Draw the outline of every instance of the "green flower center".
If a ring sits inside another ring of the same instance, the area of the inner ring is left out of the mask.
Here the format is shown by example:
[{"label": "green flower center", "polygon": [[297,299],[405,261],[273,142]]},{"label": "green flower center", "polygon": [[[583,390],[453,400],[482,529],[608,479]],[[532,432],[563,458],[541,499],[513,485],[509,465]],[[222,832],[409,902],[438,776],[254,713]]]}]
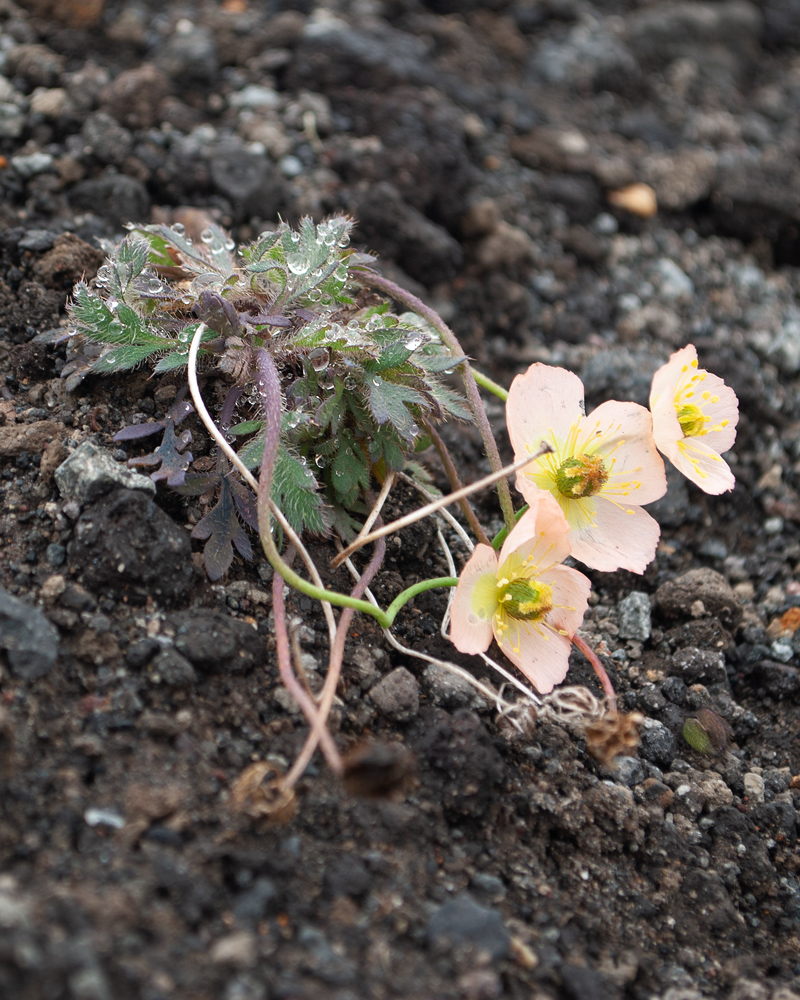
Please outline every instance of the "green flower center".
[{"label": "green flower center", "polygon": [[599,455],[583,455],[566,459],[559,467],[556,474],[556,485],[562,495],[571,499],[579,499],[592,496],[599,492],[608,479],[608,474]]},{"label": "green flower center", "polygon": [[523,621],[538,621],[553,609],[553,598],[552,587],[537,580],[527,580],[521,579],[513,582],[498,585],[498,603],[501,610],[511,618]]},{"label": "green flower center", "polygon": [[699,406],[692,404],[684,404],[678,408],[677,415],[681,428],[685,437],[692,437],[700,435],[703,432],[706,420],[702,410]]}]

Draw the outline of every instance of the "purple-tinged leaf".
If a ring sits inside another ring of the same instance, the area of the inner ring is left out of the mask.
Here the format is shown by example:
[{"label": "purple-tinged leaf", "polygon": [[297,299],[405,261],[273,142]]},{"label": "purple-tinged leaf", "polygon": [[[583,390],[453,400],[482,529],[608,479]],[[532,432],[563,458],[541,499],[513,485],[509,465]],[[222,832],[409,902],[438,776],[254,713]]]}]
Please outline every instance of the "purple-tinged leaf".
[{"label": "purple-tinged leaf", "polygon": [[220,579],[227,571],[232,563],[234,545],[243,557],[252,559],[252,548],[236,513],[236,505],[230,481],[224,477],[220,480],[220,494],[216,504],[197,524],[191,533],[191,537],[200,540],[207,539],[204,549],[204,562],[209,578],[213,581]]},{"label": "purple-tinged leaf", "polygon": [[187,449],[192,440],[192,432],[188,430],[179,435],[176,433],[173,421],[167,416],[162,442],[151,454],[128,460],[128,467],[161,465],[158,470],[149,475],[154,482],[164,479],[170,487],[178,487],[183,485],[186,473],[193,460],[193,455]]},{"label": "purple-tinged leaf", "polygon": [[220,476],[217,472],[205,474],[187,474],[182,485],[176,489],[181,495],[188,496],[200,496],[210,492],[218,487],[220,480]]},{"label": "purple-tinged leaf", "polygon": [[121,429],[112,439],[115,442],[129,441],[143,439],[165,429],[165,421],[157,421],[155,422],[129,425]]},{"label": "purple-tinged leaf", "polygon": [[234,495],[234,499],[237,511],[242,520],[251,528],[257,532],[258,527],[257,497],[249,488],[242,483],[236,480],[230,480],[230,486]]},{"label": "purple-tinged leaf", "polygon": [[301,307],[295,308],[295,315],[299,318],[307,322],[312,322],[318,318],[319,314],[311,310]]},{"label": "purple-tinged leaf", "polygon": [[254,316],[244,316],[245,320],[252,325],[267,325],[286,328],[292,326],[292,320],[288,317],[281,315],[274,315],[261,313]]}]

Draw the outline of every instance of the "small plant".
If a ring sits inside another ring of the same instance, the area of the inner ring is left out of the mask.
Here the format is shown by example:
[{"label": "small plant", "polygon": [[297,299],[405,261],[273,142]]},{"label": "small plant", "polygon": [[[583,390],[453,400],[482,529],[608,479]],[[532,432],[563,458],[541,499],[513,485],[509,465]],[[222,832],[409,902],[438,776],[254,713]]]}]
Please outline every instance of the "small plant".
[{"label": "small plant", "polygon": [[[538,717],[555,718],[582,731],[590,750],[605,763],[636,745],[639,716],[619,713],[612,684],[598,656],[579,634],[591,586],[580,571],[561,565],[569,555],[593,569],[643,572],[655,555],[660,526],[641,508],[667,491],[661,451],[707,493],[732,488],[733,476],[720,455],[734,444],[737,398],[718,378],[700,369],[692,345],[676,353],[654,377],[650,408],[610,400],[585,417],[581,380],[566,370],[536,363],[506,390],[472,368],[452,331],[430,307],[375,271],[375,260],[350,248],[351,219],[336,216],[317,225],[305,218],[296,232],[284,223],[238,251],[224,230],[209,224],[195,244],[179,226],[136,226],[109,254],[93,289],[79,283],[71,308],[73,341],[65,376],[73,387],[89,372],[121,372],[150,361],[156,373],[186,369],[192,404],[181,394],[163,421],[122,429],[116,440],[137,440],[162,432],[161,445],[128,463],[157,468],[150,474],[189,495],[213,495],[214,503],[192,532],[205,542],[205,564],[212,579],[225,574],[236,550],[247,559],[253,554],[246,527],[255,530],[274,572],[272,592],[279,674],[310,723],[305,746],[287,774],[248,771],[243,812],[289,815],[294,785],[319,745],[333,771],[356,788],[354,768],[363,767],[364,753],[342,758],[326,724],[338,683],[348,630],[356,610],[374,617],[395,649],[459,673],[495,702],[502,721],[524,734]],[[459,576],[443,533],[438,535],[451,575],[418,582],[402,591],[384,611],[368,590],[384,559],[386,536],[421,518],[440,514],[472,553]],[[463,653],[479,655],[522,695],[512,702],[457,665],[402,646],[390,630],[399,611],[418,594],[435,588],[452,588],[441,631]],[[304,688],[284,604],[284,583],[321,602],[331,640],[325,685],[315,698]],[[476,423],[493,472],[465,487],[435,425],[450,417]],[[309,532],[333,538],[339,550],[330,566],[346,565],[355,582],[349,595],[327,589],[302,540]],[[202,474],[192,471],[191,433],[177,428],[193,407],[218,447],[216,469]],[[515,462],[503,468],[479,388],[505,399]],[[411,483],[427,503],[391,524],[380,524],[381,507],[399,478]],[[495,483],[505,527],[491,540],[469,504],[469,495]],[[584,688],[556,688],[565,678],[573,645],[587,657],[603,686],[603,702]],[[197,372],[213,368],[231,384],[216,421],[205,406]],[[433,446],[452,485],[448,497],[432,497],[417,453]],[[715,731],[698,716],[683,734],[698,750],[715,744]],[[486,654],[493,641],[535,689]],[[369,563],[359,572],[349,556],[365,545],[374,545]],[[516,510],[506,478],[514,474],[524,504]],[[476,541],[446,510],[457,502]],[[463,397],[443,380],[455,370],[463,381]],[[299,555],[306,576],[292,565]],[[390,299],[408,311],[395,314]]]},{"label": "small plant", "polygon": [[79,356],[64,370],[74,381],[89,372],[106,373],[126,371],[148,360],[157,374],[187,368],[190,342],[200,328],[198,358],[230,375],[240,389],[238,406],[246,418],[226,424],[226,433],[236,438],[241,461],[251,470],[260,466],[265,440],[255,357],[258,349],[267,349],[278,370],[282,388],[280,442],[273,474],[273,495],[295,531],[327,532],[333,525],[346,536],[358,528],[353,518],[368,510],[366,495],[376,474],[405,469],[413,452],[429,443],[422,429],[426,423],[450,416],[471,419],[463,400],[442,381],[441,374],[459,364],[429,325],[412,315],[395,316],[386,302],[353,284],[351,268],[370,266],[374,261],[349,247],[352,220],[338,216],[317,225],[305,218],[297,233],[284,224],[236,252],[233,241],[222,229],[210,223],[196,245],[179,226],[134,226],[119,246],[105,246],[110,258],[99,271],[94,291],[82,282],[75,289],[70,312],[73,333],[101,348],[95,357]]}]

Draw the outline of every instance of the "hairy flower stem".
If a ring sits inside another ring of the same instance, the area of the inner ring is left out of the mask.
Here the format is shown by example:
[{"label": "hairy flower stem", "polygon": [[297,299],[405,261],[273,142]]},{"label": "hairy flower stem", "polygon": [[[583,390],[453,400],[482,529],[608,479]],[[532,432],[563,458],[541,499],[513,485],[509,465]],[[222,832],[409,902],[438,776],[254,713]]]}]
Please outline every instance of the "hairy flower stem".
[{"label": "hairy flower stem", "polygon": [[[350,607],[345,607],[340,614],[335,639],[330,651],[327,673],[316,712],[316,725],[312,725],[304,745],[284,780],[284,787],[292,788],[303,774],[317,746],[321,743],[320,726],[329,734],[326,726],[340,677],[346,639],[355,611]],[[384,559],[386,548],[385,541],[381,540],[376,545],[373,556],[351,593],[352,598],[362,598],[377,573]],[[328,756],[323,744],[322,748],[328,760]],[[334,770],[337,775],[341,775],[341,770]]]},{"label": "hairy flower stem", "polygon": [[612,712],[616,710],[616,694],[609,676],[604,666],[595,652],[582,637],[576,633],[572,636],[571,640],[574,646],[584,655],[591,665],[595,672],[601,684],[607,699],[609,708]]},{"label": "hairy flower stem", "polygon": [[[312,731],[322,748],[329,766],[335,774],[341,775],[343,769],[341,757],[330,733],[313,698],[307,693],[293,671],[291,657],[283,593],[284,582],[280,575],[276,573],[273,578],[273,607],[277,656],[280,676],[285,687],[295,699],[309,723]],[[289,773],[294,776],[290,784],[286,778],[283,786],[291,788],[299,776],[294,774],[295,768]]]},{"label": "hairy flower stem", "polygon": [[[360,268],[351,272],[359,282],[391,297],[414,312],[429,323],[437,332],[454,357],[463,357],[465,353],[454,333],[434,310],[429,307],[418,298],[394,282],[369,270]],[[471,366],[467,360],[458,365],[460,371],[468,403],[481,435],[486,453],[493,471],[498,472],[502,467],[502,461]],[[505,523],[510,530],[514,525],[514,510],[508,483],[502,478],[497,481],[497,491]]]},{"label": "hairy flower stem", "polygon": [[[438,454],[447,475],[452,490],[457,491],[463,489],[463,485],[445,443],[434,427],[431,421],[424,419],[423,424],[426,433],[430,438]],[[486,544],[490,543],[468,499],[464,496],[459,504],[464,515],[479,542]]]}]

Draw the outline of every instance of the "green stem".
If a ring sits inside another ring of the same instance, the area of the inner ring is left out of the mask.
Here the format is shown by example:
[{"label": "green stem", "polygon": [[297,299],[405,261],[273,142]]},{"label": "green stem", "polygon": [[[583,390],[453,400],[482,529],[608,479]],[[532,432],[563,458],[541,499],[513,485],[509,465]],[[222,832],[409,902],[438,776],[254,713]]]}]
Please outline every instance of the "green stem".
[{"label": "green stem", "polygon": [[499,397],[503,402],[507,401],[509,392],[499,384],[473,367],[472,372],[476,382],[479,386]]},{"label": "green stem", "polygon": [[[497,534],[492,541],[491,544],[495,551],[500,551],[509,533],[507,526],[504,526]],[[529,505],[525,504],[515,515],[517,523],[524,514],[529,510]]]},{"label": "green stem", "polygon": [[391,625],[394,621],[397,614],[403,606],[420,593],[439,587],[455,587],[458,583],[458,577],[442,577],[420,581],[400,593],[389,606],[385,614]]},{"label": "green stem", "polygon": [[[414,295],[394,282],[370,270],[360,268],[352,274],[361,283],[384,293],[407,307],[429,323],[438,333],[442,341],[454,357],[463,357],[465,353],[454,333],[436,312]],[[469,362],[465,360],[458,366],[462,379],[468,403],[481,435],[486,453],[493,472],[498,472],[503,467],[499,452],[480,394],[476,380]],[[511,529],[514,525],[514,510],[509,486],[504,478],[497,481],[498,496],[506,525]]]}]

